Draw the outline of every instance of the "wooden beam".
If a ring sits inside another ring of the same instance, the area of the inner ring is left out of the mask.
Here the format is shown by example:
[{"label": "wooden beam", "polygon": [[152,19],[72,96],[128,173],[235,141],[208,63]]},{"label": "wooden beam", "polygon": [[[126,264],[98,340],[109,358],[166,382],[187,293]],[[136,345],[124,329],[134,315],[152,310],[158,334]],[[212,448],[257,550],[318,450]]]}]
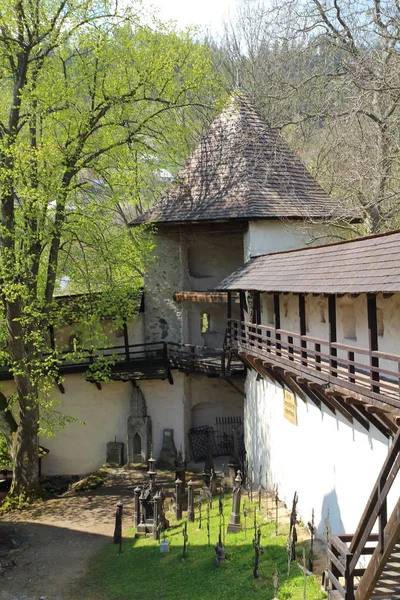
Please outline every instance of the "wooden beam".
[{"label": "wooden beam", "polygon": [[366,418],[360,414],[356,407],[352,406],[352,404],[346,402],[346,400],[342,398],[346,405],[346,409],[359,424],[368,431],[370,430],[370,421]]},{"label": "wooden beam", "polygon": [[381,433],[388,438],[390,437],[390,431],[388,427],[382,423],[382,421],[377,418],[372,414],[366,411],[364,404],[358,404],[357,402],[356,408],[360,413],[362,415]]},{"label": "wooden beam", "polygon": [[303,402],[307,402],[307,400],[306,396],[303,391],[300,387],[292,378],[286,371],[283,371],[283,375],[281,372],[280,374],[286,385],[290,390],[300,398]]},{"label": "wooden beam", "polygon": [[344,396],[343,394],[343,397],[345,401],[347,404],[358,405],[362,405],[364,406],[366,404],[367,400],[363,401],[358,398],[354,398],[350,396]]},{"label": "wooden beam", "polygon": [[329,400],[338,411],[351,423],[353,423],[353,418],[350,412],[344,402],[342,396],[336,393],[329,389],[325,390],[325,394],[329,399]]},{"label": "wooden beam", "polygon": [[[274,315],[275,329],[280,329],[281,327],[280,303],[280,295],[276,293],[275,295],[274,293]],[[281,339],[281,334],[276,334],[276,339],[277,341],[276,345],[277,355],[280,356],[281,344],[280,345],[278,341]]]},{"label": "wooden beam", "polygon": [[313,382],[308,382],[307,385],[310,388],[320,401],[323,404],[335,415],[336,415],[336,410],[335,408],[328,398],[325,396],[324,391],[320,384],[317,384]]},{"label": "wooden beam", "polygon": [[320,409],[321,409],[321,401],[311,388],[310,388],[305,384],[299,383],[299,385],[303,390],[308,398]]},{"label": "wooden beam", "polygon": [[289,387],[286,383],[285,379],[277,368],[273,370],[273,375],[275,379],[279,384],[282,388]]},{"label": "wooden beam", "polygon": [[387,416],[384,412],[380,411],[380,412],[376,414],[376,415],[389,430],[391,433],[395,434],[397,433],[399,428],[395,424],[392,419]]},{"label": "wooden beam", "polygon": [[269,367],[270,367],[269,363],[267,363],[258,358],[254,358],[256,359],[253,359],[255,364],[257,368],[257,372],[263,377],[265,377],[265,376],[271,380],[276,381],[276,380],[272,371]]},{"label": "wooden beam", "polygon": [[387,402],[386,403],[383,397],[381,401],[373,398],[367,397],[363,394],[343,387],[334,383],[330,383],[330,389],[336,391],[342,395],[347,397],[351,397],[359,401],[364,404],[372,405],[383,411],[388,412],[392,412],[396,414],[399,412],[400,408],[397,408]]},{"label": "wooden beam", "polygon": [[[367,295],[367,308],[368,326],[369,346],[370,352],[378,351],[378,339],[377,316],[376,295]],[[380,377],[379,372],[371,371],[372,387],[372,391],[376,393],[380,393],[379,381]],[[375,368],[379,368],[379,358],[371,356],[370,359],[370,365]],[[378,382],[375,386],[374,382]]]},{"label": "wooden beam", "polygon": [[222,377],[220,377],[224,380],[237,392],[244,398],[246,398],[246,394],[232,381],[230,377],[224,376]]},{"label": "wooden beam", "polygon": [[377,407],[373,405],[369,405],[367,403],[365,407],[367,412],[372,414],[380,412],[380,409]]},{"label": "wooden beam", "polygon": [[253,309],[252,322],[256,324],[261,324],[261,299],[260,292],[256,291],[254,292],[253,293]]},{"label": "wooden beam", "polygon": [[240,319],[242,322],[245,321],[245,312],[249,312],[247,310],[247,303],[245,293],[244,291],[240,291],[239,293],[240,305]]},{"label": "wooden beam", "polygon": [[[307,333],[306,328],[306,317],[305,302],[305,298],[304,294],[299,294],[298,297],[299,309],[300,331],[300,336],[306,336]],[[302,360],[302,365],[307,366],[307,352],[302,350],[301,354]],[[301,340],[301,347],[307,349],[307,344],[306,340]]]},{"label": "wooden beam", "polygon": [[227,296],[227,318],[229,321],[232,317],[232,292],[230,291],[228,291]]},{"label": "wooden beam", "polygon": [[[330,345],[337,342],[337,333],[336,310],[336,295],[329,295],[328,302],[329,333],[329,352],[331,357],[337,357],[337,350]],[[331,371],[331,375],[335,377],[337,376],[337,371],[334,370],[337,369],[337,360],[331,358],[330,363]]]}]

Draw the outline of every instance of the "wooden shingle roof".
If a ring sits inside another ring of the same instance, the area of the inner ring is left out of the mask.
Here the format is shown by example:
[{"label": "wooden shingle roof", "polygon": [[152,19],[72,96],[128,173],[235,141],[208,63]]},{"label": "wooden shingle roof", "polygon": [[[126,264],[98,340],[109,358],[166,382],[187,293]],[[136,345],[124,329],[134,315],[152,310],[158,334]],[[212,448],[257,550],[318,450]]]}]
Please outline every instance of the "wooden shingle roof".
[{"label": "wooden shingle roof", "polygon": [[343,211],[338,210],[338,202],[327,195],[308,172],[297,156],[288,146],[277,130],[271,128],[268,124],[252,107],[246,97],[236,94],[224,112],[217,117],[209,130],[190,157],[165,196],[141,216],[134,220],[131,225],[142,223],[182,223],[206,221],[223,221],[237,219],[251,220],[277,218],[326,218],[343,216]]},{"label": "wooden shingle roof", "polygon": [[263,255],[253,258],[242,267],[224,280],[216,289],[221,290],[251,290],[267,292],[322,293],[334,294],[345,293],[392,293],[400,291],[400,230],[391,233],[361,238],[341,243]]}]

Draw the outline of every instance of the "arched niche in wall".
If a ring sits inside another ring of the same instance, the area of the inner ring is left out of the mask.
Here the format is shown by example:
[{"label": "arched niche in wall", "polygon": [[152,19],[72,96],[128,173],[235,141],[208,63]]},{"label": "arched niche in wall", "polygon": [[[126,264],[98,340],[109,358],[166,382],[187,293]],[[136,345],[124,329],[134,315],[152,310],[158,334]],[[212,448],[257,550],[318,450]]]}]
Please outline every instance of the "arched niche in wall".
[{"label": "arched niche in wall", "polygon": [[196,240],[188,247],[188,267],[189,275],[194,278],[205,278],[212,277],[217,275],[216,266],[215,255],[210,249],[210,243],[205,240]]},{"label": "arched niche in wall", "polygon": [[274,326],[275,319],[274,314],[274,298],[273,294],[264,294],[264,303],[266,314],[265,320],[268,325]]},{"label": "arched niche in wall", "polygon": [[135,455],[141,455],[141,438],[139,434],[140,433],[135,433],[134,437],[133,438],[133,451]]},{"label": "arched niche in wall", "polygon": [[202,402],[197,404],[192,408],[191,413],[192,413],[191,426],[192,428],[204,426],[213,426],[215,422],[215,404],[210,402]]},{"label": "arched niche in wall", "polygon": [[344,339],[357,340],[356,312],[354,303],[350,301],[343,301],[340,305],[340,310],[341,322],[343,334]]}]

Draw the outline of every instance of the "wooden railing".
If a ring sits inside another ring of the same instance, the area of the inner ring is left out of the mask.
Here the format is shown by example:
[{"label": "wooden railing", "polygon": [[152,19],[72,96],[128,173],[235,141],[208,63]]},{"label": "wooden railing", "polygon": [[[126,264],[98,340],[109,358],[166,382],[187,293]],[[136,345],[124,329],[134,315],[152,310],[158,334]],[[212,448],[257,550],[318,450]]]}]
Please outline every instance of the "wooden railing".
[{"label": "wooden railing", "polygon": [[[397,542],[399,537],[399,523],[400,499],[397,502],[391,518],[387,519],[387,503],[388,495],[400,470],[400,428],[393,442],[370,497],[356,531],[355,535],[342,535],[330,536],[328,551],[330,566],[327,575],[334,589],[346,600],[365,600],[369,598],[383,570],[384,565]],[[372,556],[367,567],[360,567],[359,563],[361,556]],[[378,533],[371,533],[377,524]]]},{"label": "wooden railing", "polygon": [[181,344],[172,342],[168,342],[168,357],[170,362],[173,367],[189,370],[200,371],[221,371],[223,367],[224,353],[223,348],[213,348],[205,346],[201,346],[188,344]]},{"label": "wooden railing", "polygon": [[[107,348],[100,348],[85,350],[75,353],[68,351],[61,351],[56,353],[57,367],[60,373],[65,374],[84,372],[101,365],[102,361],[109,360],[113,371],[128,369],[154,364],[164,365],[166,369],[178,368],[183,370],[215,372],[222,373],[224,364],[224,349],[169,342],[149,342],[141,344],[120,345]],[[11,379],[12,375],[8,366],[0,366],[0,380]],[[243,368],[241,362],[239,368]]]},{"label": "wooden railing", "polygon": [[264,362],[280,366],[297,374],[318,382],[333,384],[354,392],[380,400],[384,397],[386,403],[400,409],[400,356],[343,344],[308,336],[303,336],[297,333],[271,327],[230,319],[227,324],[226,343],[228,348],[247,354]]}]

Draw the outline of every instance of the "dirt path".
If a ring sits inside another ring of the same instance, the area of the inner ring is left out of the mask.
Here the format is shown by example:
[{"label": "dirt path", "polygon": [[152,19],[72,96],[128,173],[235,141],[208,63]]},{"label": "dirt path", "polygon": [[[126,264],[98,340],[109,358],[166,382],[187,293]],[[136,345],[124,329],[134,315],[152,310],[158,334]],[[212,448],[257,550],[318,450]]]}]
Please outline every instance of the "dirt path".
[{"label": "dirt path", "polygon": [[[94,491],[81,493],[68,492],[59,498],[47,501],[29,510],[11,513],[0,519],[0,541],[6,528],[14,530],[21,544],[20,548],[8,554],[6,560],[15,562],[15,566],[10,564],[2,575],[0,570],[0,600],[79,600],[79,597],[71,595],[70,591],[84,572],[89,561],[101,548],[113,539],[115,507],[118,501],[124,502],[124,529],[131,527],[133,516],[133,490],[144,478],[140,471],[110,470],[108,483]],[[157,482],[171,489],[173,484],[173,473],[158,473]],[[289,512],[281,506],[279,518],[280,522],[288,522]],[[321,558],[322,571],[325,560]]]},{"label": "dirt path", "polygon": [[24,540],[22,547],[7,556],[7,561],[14,560],[16,565],[10,566],[0,578],[0,600],[38,600],[43,597],[49,600],[65,600],[71,598],[68,591],[72,585],[84,572],[87,562],[101,547],[110,542],[113,536],[115,508],[118,501],[124,502],[124,528],[132,525],[133,491],[139,480],[144,480],[141,472],[117,470],[112,472],[105,486],[91,492],[75,493],[69,492],[59,498],[47,501],[29,510],[11,513],[0,519],[0,538],[1,531],[12,524]]}]

